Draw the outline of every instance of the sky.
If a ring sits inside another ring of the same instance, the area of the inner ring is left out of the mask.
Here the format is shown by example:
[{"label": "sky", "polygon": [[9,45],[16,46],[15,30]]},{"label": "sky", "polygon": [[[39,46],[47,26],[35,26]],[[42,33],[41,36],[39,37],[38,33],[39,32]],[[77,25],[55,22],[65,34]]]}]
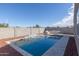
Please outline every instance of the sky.
[{"label": "sky", "polygon": [[72,14],[74,14],[72,12],[73,8],[73,4],[69,3],[48,3],[50,4],[44,3],[46,4],[42,3],[35,3],[37,4],[31,3],[27,3],[19,4],[21,3],[17,4],[13,3],[14,4],[0,4],[0,23],[7,23],[11,26],[20,26],[24,27],[35,26],[37,24],[43,27],[49,26],[53,26],[51,27],[56,26],[68,26],[72,25],[72,20],[71,22],[72,18]]}]

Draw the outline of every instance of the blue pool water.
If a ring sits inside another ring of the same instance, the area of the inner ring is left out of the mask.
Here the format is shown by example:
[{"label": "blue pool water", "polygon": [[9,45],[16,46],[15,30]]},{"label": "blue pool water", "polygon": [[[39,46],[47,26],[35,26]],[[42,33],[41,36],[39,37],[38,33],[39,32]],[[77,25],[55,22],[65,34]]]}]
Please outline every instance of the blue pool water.
[{"label": "blue pool water", "polygon": [[[18,44],[20,48],[21,48],[32,55],[36,56],[40,56],[45,53],[48,49],[56,43],[61,37],[53,36],[49,37],[43,37],[35,38],[31,38],[27,41],[21,42]],[[19,41],[18,40],[18,42],[19,42]]]}]

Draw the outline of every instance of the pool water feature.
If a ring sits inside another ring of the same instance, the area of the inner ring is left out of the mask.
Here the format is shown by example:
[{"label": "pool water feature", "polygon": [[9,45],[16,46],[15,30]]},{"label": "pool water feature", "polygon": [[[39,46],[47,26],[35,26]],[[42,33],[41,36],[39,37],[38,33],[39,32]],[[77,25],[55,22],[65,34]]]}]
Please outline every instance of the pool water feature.
[{"label": "pool water feature", "polygon": [[[58,41],[61,37],[57,36],[48,36],[50,37],[46,36],[45,37],[31,38],[28,40],[26,39],[25,41],[21,40],[23,41],[18,41],[16,42],[18,46],[24,50],[25,51],[29,53],[34,56],[39,56],[43,55],[46,51]],[[19,43],[18,44],[18,42],[19,42]]]}]

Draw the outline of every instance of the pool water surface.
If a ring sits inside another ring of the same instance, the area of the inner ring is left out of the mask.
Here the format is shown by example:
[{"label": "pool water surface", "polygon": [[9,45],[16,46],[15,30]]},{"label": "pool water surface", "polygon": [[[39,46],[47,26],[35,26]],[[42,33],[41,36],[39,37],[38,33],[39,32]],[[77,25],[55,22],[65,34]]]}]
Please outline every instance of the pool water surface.
[{"label": "pool water surface", "polygon": [[27,39],[23,42],[19,42],[18,40],[19,43],[16,42],[18,46],[27,52],[34,56],[40,56],[44,54],[50,47],[54,46],[55,43],[60,40],[61,37],[55,36],[49,36],[51,37],[46,36],[44,37],[34,38],[30,38],[28,41]]}]

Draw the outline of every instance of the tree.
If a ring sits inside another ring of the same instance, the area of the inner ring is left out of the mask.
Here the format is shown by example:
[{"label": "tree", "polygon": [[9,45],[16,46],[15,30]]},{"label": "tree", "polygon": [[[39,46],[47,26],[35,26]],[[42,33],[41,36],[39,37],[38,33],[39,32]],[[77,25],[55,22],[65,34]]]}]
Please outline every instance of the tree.
[{"label": "tree", "polygon": [[9,25],[10,24],[4,23],[0,23],[0,27],[8,27]]},{"label": "tree", "polygon": [[39,28],[40,27],[37,23],[34,27],[35,28]]}]

